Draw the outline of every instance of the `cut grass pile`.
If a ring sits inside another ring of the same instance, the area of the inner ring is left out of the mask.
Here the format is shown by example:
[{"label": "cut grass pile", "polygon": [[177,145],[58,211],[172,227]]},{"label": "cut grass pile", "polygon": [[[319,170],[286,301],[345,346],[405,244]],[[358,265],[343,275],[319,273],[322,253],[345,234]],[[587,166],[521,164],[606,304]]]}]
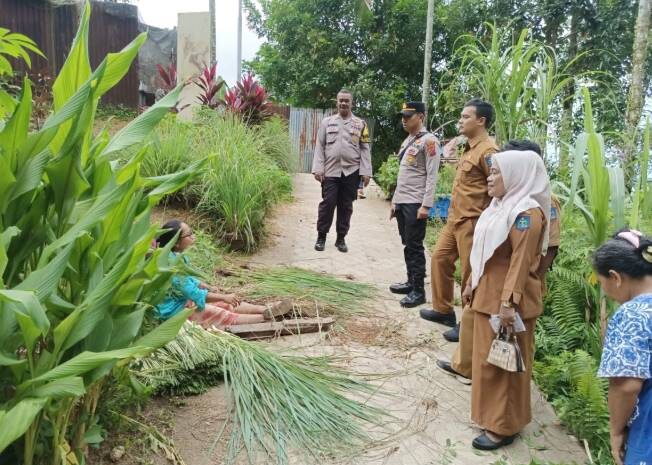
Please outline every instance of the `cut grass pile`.
[{"label": "cut grass pile", "polygon": [[226,333],[210,333],[188,322],[175,340],[132,367],[133,374],[139,381],[159,393],[193,393],[206,388],[223,376],[232,405],[231,427],[216,431],[214,443],[218,441],[225,430],[231,430],[225,463],[232,463],[243,449],[252,461],[263,456],[267,463],[287,464],[289,451],[297,451],[309,459],[321,462],[327,457],[348,453],[361,447],[371,440],[364,427],[368,425],[379,425],[385,416],[384,412],[356,399],[366,399],[377,389],[362,379],[352,376],[334,363],[335,359],[327,357],[300,357],[283,355],[267,351],[262,344],[245,341]]}]

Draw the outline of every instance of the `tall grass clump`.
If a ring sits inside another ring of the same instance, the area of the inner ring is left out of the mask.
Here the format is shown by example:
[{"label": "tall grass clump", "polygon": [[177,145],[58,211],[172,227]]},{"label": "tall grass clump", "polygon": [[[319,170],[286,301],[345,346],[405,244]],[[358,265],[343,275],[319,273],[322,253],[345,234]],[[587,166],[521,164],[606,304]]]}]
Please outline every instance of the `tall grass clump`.
[{"label": "tall grass clump", "polygon": [[194,183],[168,200],[181,201],[187,206],[193,208],[212,222],[221,239],[233,249],[251,251],[260,243],[265,231],[265,220],[274,205],[290,196],[292,188],[290,174],[294,161],[286,125],[281,121],[274,118],[257,127],[249,127],[235,116],[227,113],[223,115],[209,109],[200,109],[192,123],[184,122],[170,116],[152,138],[153,144],[144,159],[143,165],[148,175],[155,176],[165,175],[181,166],[187,166],[195,160],[210,156],[210,163]]}]

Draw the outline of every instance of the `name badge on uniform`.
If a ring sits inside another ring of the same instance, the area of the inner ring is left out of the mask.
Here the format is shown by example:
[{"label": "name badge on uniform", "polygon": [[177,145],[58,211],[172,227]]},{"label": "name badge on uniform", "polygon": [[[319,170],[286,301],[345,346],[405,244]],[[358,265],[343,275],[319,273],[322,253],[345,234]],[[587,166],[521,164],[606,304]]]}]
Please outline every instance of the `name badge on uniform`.
[{"label": "name badge on uniform", "polygon": [[408,150],[405,157],[406,165],[411,166],[415,166],[417,163],[416,154],[417,156],[418,151],[416,148],[412,147],[408,149]]},{"label": "name badge on uniform", "polygon": [[524,231],[530,228],[531,223],[531,219],[530,215],[521,215],[516,218],[515,225],[516,229],[520,231]]},{"label": "name badge on uniform", "polygon": [[556,220],[558,217],[558,212],[556,207],[551,207],[551,214],[550,216],[551,220]]}]

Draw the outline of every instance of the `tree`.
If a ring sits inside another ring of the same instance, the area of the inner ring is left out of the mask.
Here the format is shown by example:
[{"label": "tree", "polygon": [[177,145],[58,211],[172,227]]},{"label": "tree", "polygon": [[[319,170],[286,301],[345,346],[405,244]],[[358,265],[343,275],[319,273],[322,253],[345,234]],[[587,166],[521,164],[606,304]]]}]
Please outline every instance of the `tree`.
[{"label": "tree", "polygon": [[637,22],[636,20],[635,36],[633,46],[631,80],[628,97],[628,101],[626,118],[627,124],[627,134],[625,166],[626,172],[626,181],[628,186],[632,185],[635,174],[633,164],[636,146],[636,130],[641,117],[644,100],[645,78],[645,67],[648,55],[648,44],[650,29],[651,0],[639,0]]}]

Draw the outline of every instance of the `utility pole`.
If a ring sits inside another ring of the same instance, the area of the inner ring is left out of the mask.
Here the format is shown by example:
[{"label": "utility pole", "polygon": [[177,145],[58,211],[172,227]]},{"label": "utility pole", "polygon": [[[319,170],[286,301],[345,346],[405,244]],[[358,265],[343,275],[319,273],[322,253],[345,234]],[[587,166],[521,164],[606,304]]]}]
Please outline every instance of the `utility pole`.
[{"label": "utility pole", "polygon": [[243,9],[242,0],[238,0],[238,24],[237,35],[238,33],[237,40],[237,80],[240,80],[242,73],[242,11]]},{"label": "utility pole", "polygon": [[216,61],[216,19],[215,0],[209,0],[210,29],[210,61],[209,66],[215,65]]},{"label": "utility pole", "polygon": [[424,72],[422,90],[422,100],[425,104],[426,110],[425,120],[426,130],[428,127],[428,109],[430,97],[430,85],[432,61],[432,40],[433,30],[434,8],[434,0],[428,0],[427,20],[425,45],[424,68]]}]

